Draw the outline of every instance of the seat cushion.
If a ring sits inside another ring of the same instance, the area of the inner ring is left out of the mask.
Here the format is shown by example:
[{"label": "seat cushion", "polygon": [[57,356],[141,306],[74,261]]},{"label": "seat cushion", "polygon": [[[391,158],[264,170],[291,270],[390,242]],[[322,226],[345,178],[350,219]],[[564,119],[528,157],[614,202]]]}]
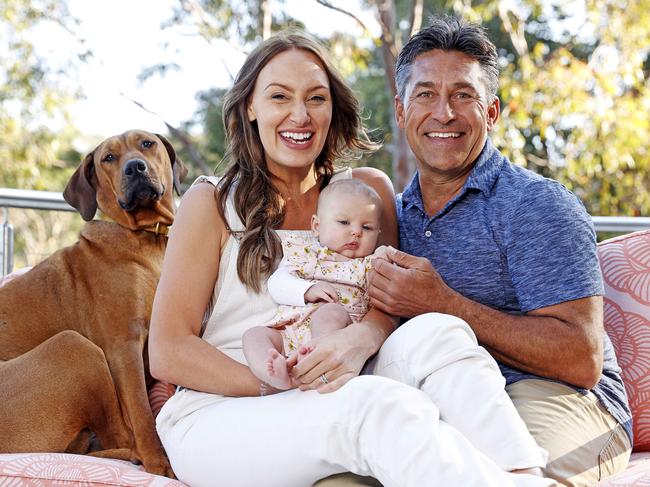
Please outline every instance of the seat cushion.
[{"label": "seat cushion", "polygon": [[168,478],[147,473],[140,467],[124,461],[69,454],[49,453],[23,453],[19,454],[0,454],[0,486],[45,486],[68,485],[103,486],[121,486],[182,487],[186,484]]},{"label": "seat cushion", "polygon": [[605,327],[612,340],[622,372],[633,417],[634,451],[650,451],[650,230],[645,230],[610,239],[599,244],[599,257],[605,285],[604,309]]},{"label": "seat cushion", "polygon": [[650,487],[650,453],[633,453],[628,466],[626,470],[597,484],[597,487]]},{"label": "seat cushion", "polygon": [[162,407],[171,396],[175,393],[176,387],[175,385],[167,383],[163,381],[156,381],[152,387],[148,390],[148,397],[153,416],[155,419]]}]

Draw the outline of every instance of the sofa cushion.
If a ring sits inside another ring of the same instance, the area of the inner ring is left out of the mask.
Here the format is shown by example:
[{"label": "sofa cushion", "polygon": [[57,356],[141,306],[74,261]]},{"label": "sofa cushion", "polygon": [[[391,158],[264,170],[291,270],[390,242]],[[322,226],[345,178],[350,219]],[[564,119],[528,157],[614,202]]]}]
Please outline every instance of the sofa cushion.
[{"label": "sofa cushion", "polygon": [[597,484],[598,487],[650,487],[650,453],[633,453],[628,466],[626,470]]},{"label": "sofa cushion", "polygon": [[599,244],[599,257],[605,285],[604,310],[605,326],[615,348],[629,400],[633,417],[634,451],[650,451],[650,229],[610,239]]},{"label": "sofa cushion", "polygon": [[149,402],[153,416],[155,419],[162,407],[166,402],[175,392],[176,386],[163,381],[156,381],[150,389],[149,388],[148,395]]},{"label": "sofa cushion", "polygon": [[140,467],[124,461],[77,455],[53,453],[24,453],[20,454],[6,454],[0,455],[0,486],[43,486],[66,485],[105,486],[121,486],[182,487],[186,484],[168,478],[147,473]]}]

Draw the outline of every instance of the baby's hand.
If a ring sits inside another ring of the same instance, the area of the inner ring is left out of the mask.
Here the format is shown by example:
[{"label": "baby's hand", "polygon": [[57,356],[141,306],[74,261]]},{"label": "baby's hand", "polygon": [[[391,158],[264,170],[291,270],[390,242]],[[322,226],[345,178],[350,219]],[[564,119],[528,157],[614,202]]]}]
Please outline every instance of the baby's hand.
[{"label": "baby's hand", "polygon": [[394,255],[396,249],[391,246],[380,246],[375,250],[373,254],[373,258],[386,260],[388,262],[392,262],[390,256]]},{"label": "baby's hand", "polygon": [[305,293],[304,298],[306,303],[309,302],[313,303],[315,302],[322,301],[332,303],[338,302],[338,295],[335,288],[331,284],[324,282],[317,282],[308,289]]}]

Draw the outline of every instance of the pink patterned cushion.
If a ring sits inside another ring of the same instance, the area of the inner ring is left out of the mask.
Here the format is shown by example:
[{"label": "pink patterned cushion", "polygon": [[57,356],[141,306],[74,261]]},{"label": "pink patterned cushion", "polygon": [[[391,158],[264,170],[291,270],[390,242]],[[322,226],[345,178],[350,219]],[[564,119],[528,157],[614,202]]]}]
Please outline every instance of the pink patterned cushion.
[{"label": "pink patterned cushion", "polygon": [[25,453],[21,454],[0,454],[0,486],[52,486],[61,485],[159,487],[185,487],[183,483],[168,478],[147,473],[140,467],[124,461],[115,460],[78,455],[51,453]]},{"label": "pink patterned cushion", "polygon": [[599,246],[599,257],[605,285],[605,326],[612,340],[622,372],[633,416],[634,442],[634,451],[650,451],[650,229],[629,234],[602,242]]},{"label": "pink patterned cushion", "polygon": [[598,487],[650,487],[650,453],[633,453],[628,466],[626,470],[616,475],[597,484]]},{"label": "pink patterned cushion", "polygon": [[177,386],[161,381],[157,381],[148,392],[148,397],[153,416],[155,418],[164,404],[175,392]]}]

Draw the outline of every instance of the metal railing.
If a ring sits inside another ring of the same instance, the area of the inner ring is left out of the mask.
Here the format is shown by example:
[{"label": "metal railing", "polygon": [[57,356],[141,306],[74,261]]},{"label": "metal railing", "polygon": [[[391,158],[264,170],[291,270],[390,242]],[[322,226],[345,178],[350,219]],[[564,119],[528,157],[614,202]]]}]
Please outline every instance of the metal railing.
[{"label": "metal railing", "polygon": [[595,228],[597,232],[627,233],[641,230],[650,229],[650,217],[628,217],[596,216],[592,216]]},{"label": "metal railing", "polygon": [[[56,211],[77,211],[63,199],[62,193],[56,192],[0,188],[0,208],[3,208],[4,216],[4,221],[0,227],[0,255],[2,262],[1,275],[5,275],[13,270],[13,229],[9,221],[8,208],[17,208]],[[592,218],[597,232],[627,233],[640,230],[650,229],[650,217],[623,217],[593,216]]]}]

